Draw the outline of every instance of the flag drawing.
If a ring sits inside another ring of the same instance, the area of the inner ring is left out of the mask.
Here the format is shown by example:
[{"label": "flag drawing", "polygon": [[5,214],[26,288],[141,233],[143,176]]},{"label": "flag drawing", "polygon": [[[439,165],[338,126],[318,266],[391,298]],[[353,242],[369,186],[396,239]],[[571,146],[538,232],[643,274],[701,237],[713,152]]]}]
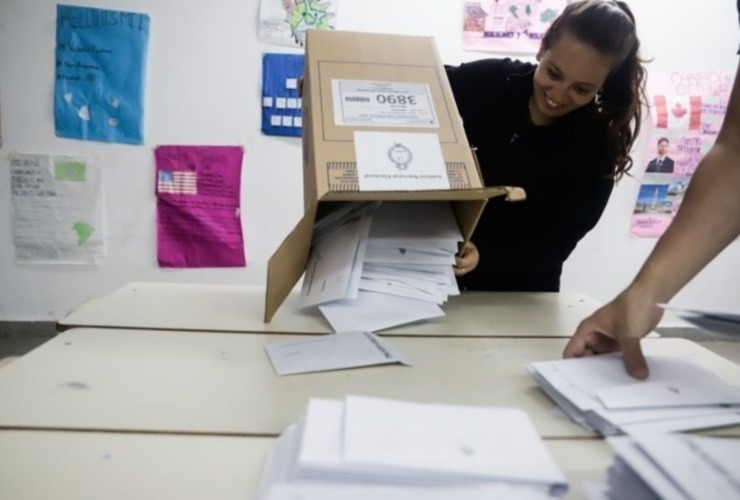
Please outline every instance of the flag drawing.
[{"label": "flag drawing", "polygon": [[701,124],[702,96],[671,96],[657,95],[654,99],[656,118],[655,124],[657,128],[666,128],[686,130],[698,130]]},{"label": "flag drawing", "polygon": [[196,172],[188,171],[178,171],[158,170],[157,192],[161,193],[176,194],[193,195],[197,194],[197,176]]}]

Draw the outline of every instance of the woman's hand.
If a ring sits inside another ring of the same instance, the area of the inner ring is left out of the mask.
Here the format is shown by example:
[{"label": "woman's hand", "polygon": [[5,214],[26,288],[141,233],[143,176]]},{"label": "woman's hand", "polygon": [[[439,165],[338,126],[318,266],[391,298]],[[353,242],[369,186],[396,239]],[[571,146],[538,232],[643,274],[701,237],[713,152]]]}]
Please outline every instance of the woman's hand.
[{"label": "woman's hand", "polygon": [[455,276],[459,277],[464,275],[476,268],[479,262],[479,253],[476,246],[472,242],[468,242],[464,246],[461,252],[456,257],[456,263],[453,267]]}]

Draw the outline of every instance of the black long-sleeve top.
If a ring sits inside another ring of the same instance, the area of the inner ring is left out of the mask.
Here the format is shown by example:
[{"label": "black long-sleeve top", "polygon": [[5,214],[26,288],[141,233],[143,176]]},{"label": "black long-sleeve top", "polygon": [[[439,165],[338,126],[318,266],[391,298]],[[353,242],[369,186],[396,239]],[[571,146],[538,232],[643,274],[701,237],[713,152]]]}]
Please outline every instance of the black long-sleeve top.
[{"label": "black long-sleeve top", "polygon": [[477,268],[459,279],[460,288],[466,290],[513,291],[558,291],[563,264],[581,238],[596,225],[605,207],[614,184],[613,171],[614,165],[605,152],[605,125],[592,103],[576,110],[546,126],[535,126],[531,120],[528,105],[532,90],[535,65],[513,60],[486,59],[446,69],[470,145],[477,148],[477,154],[484,181],[487,186],[503,185],[518,186],[526,189],[527,201],[507,202],[500,197],[489,200],[471,240],[478,246],[481,258]]}]

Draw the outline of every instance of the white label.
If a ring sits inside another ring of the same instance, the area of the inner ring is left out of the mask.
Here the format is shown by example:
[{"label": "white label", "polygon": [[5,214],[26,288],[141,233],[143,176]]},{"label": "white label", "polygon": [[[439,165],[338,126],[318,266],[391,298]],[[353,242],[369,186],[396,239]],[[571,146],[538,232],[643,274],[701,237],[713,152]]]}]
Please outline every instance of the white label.
[{"label": "white label", "polygon": [[429,86],[425,83],[387,82],[355,80],[332,80],[335,125],[362,126],[407,127],[438,128],[438,123]]}]

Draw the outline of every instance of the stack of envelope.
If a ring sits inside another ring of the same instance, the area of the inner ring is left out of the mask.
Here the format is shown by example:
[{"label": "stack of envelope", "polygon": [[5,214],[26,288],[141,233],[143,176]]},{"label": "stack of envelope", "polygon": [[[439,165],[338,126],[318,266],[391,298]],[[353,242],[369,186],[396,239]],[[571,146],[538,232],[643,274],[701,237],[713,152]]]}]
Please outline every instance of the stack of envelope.
[{"label": "stack of envelope", "polygon": [[440,306],[451,296],[460,294],[452,267],[462,238],[451,205],[447,202],[423,201],[386,201],[384,202],[350,203],[340,207],[321,219],[315,226],[311,252],[304,277],[299,303],[301,307],[318,306],[335,331],[361,330],[373,332],[403,324],[445,315]]},{"label": "stack of envelope", "polygon": [[311,399],[302,418],[288,427],[276,442],[265,463],[257,500],[288,498],[285,492],[301,492],[300,498],[375,498],[392,499],[526,498],[539,499],[566,493],[567,482],[525,413],[515,408],[475,407],[424,404],[367,397],[349,396],[344,400]]},{"label": "stack of envelope", "polygon": [[740,335],[740,311],[729,311],[710,309],[689,308],[669,306],[665,304],[658,304],[663,308],[676,314],[681,318],[699,328],[708,334],[724,338],[736,340]]},{"label": "stack of envelope", "polygon": [[529,363],[527,369],[540,386],[568,416],[586,428],[607,435],[636,432],[666,432],[698,429],[740,424],[740,387],[728,383],[687,357],[648,355],[647,360],[650,367],[650,378],[645,381],[638,381],[630,377],[624,369],[621,353],[580,358]]},{"label": "stack of envelope", "polygon": [[647,434],[637,433],[633,435],[606,438],[617,456],[608,473],[607,497],[615,500],[651,499],[719,499],[740,498],[740,440],[734,439],[678,434]]}]

